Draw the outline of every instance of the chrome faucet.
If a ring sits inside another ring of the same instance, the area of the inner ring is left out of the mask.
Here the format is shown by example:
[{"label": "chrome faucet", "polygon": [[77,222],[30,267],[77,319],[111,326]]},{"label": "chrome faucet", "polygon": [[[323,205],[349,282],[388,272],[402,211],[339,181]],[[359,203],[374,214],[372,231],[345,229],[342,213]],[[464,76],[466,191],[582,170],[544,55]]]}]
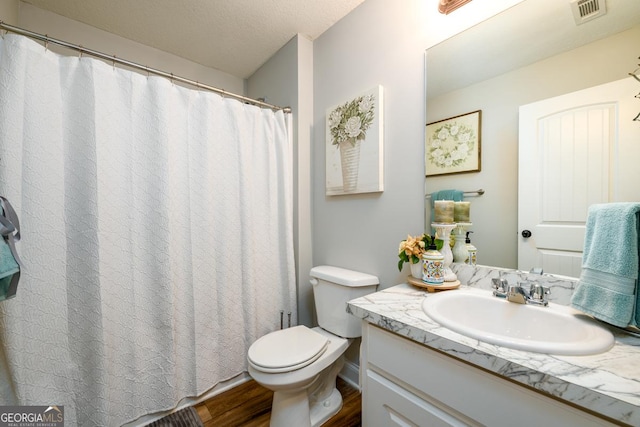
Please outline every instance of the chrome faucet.
[{"label": "chrome faucet", "polygon": [[521,286],[517,285],[517,286],[513,285],[508,287],[508,290],[506,298],[508,301],[520,304],[526,304],[529,298],[529,297],[525,291]]},{"label": "chrome faucet", "polygon": [[548,306],[548,301],[547,296],[549,295],[550,289],[535,283],[531,283],[528,291],[526,291],[524,287],[528,282],[521,282],[517,285],[509,285],[506,279],[492,279],[493,295],[502,298],[506,298],[508,301],[520,304],[531,304],[543,306]]}]

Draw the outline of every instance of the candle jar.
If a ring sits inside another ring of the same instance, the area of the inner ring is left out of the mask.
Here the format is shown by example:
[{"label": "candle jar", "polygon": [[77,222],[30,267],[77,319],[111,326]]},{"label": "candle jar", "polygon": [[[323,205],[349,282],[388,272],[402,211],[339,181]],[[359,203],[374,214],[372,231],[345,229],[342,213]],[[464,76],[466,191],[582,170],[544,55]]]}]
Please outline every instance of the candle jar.
[{"label": "candle jar", "polygon": [[453,223],[454,219],[454,201],[450,200],[436,200],[434,203],[434,222],[439,223]]},{"label": "candle jar", "polygon": [[453,221],[457,223],[466,223],[470,222],[470,202],[460,201],[454,203],[454,217]]}]

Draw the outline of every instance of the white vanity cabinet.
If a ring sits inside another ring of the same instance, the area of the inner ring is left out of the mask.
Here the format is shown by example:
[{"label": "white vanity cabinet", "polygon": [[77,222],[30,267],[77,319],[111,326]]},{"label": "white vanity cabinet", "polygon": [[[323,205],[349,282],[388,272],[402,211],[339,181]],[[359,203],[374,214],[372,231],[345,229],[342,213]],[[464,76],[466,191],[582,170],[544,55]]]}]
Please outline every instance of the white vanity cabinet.
[{"label": "white vanity cabinet", "polygon": [[458,426],[525,427],[530,426],[561,427],[614,426],[610,422],[490,372],[371,324],[364,320],[361,355],[362,415],[363,427],[414,426]]}]

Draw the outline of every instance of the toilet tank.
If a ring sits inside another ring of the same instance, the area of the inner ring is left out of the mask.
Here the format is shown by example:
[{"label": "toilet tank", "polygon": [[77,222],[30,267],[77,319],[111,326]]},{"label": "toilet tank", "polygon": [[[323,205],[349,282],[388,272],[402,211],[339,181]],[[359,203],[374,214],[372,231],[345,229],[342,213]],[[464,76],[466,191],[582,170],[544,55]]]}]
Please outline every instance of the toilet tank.
[{"label": "toilet tank", "polygon": [[353,299],[375,292],[379,281],[377,277],[372,275],[332,266],[318,266],[311,269],[310,274],[310,281],[313,286],[314,297],[318,323],[321,328],[341,337],[352,338],[361,336],[361,319],[355,317],[346,312],[347,302]]}]

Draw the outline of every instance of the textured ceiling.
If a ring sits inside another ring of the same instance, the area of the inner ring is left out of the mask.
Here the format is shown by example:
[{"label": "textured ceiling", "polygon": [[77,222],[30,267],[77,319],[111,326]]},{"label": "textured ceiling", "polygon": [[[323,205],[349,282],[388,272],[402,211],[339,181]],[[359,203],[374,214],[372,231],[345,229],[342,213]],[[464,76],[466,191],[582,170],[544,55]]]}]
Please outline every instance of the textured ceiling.
[{"label": "textured ceiling", "polygon": [[247,78],[298,33],[313,40],[365,0],[27,0],[35,6],[129,39],[176,55],[203,65],[243,78]]}]

